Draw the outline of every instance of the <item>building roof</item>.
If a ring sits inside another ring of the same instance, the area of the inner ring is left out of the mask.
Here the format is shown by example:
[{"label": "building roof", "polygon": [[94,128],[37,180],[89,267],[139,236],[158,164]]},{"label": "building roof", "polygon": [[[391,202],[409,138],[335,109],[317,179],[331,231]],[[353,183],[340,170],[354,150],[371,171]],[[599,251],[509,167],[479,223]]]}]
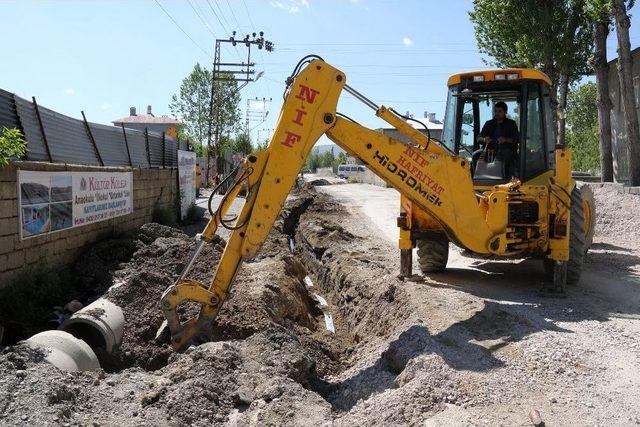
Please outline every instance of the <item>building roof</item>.
[{"label": "building roof", "polygon": [[[634,57],[635,57],[638,52],[640,52],[640,47],[637,47],[631,50],[631,56]],[[613,59],[609,61],[608,60],[608,65],[610,66],[618,62],[618,57],[617,57]]]},{"label": "building roof", "polygon": [[482,70],[459,73],[450,76],[447,83],[448,86],[461,83],[463,78],[468,78],[479,75],[484,75],[484,81],[494,81],[496,74],[500,75],[512,73],[517,73],[520,75],[520,79],[541,80],[550,85],[552,84],[550,78],[544,73],[538,70],[530,68],[509,68],[505,69]]},{"label": "building roof", "polygon": [[116,124],[129,123],[150,124],[180,124],[181,122],[177,119],[172,117],[166,116],[158,116],[139,114],[126,117],[116,120],[111,123]]}]

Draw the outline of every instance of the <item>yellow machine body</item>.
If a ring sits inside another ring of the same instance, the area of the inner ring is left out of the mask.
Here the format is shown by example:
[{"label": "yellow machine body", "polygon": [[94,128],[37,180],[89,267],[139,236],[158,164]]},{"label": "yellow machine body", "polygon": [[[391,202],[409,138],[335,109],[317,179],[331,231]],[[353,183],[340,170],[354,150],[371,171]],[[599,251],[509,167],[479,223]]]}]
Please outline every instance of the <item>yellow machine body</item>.
[{"label": "yellow machine body", "polygon": [[[517,180],[480,189],[473,183],[470,161],[453,153],[410,126],[392,110],[377,106],[346,85],[346,74],[319,59],[314,59],[292,77],[272,140],[266,149],[247,156],[232,177],[235,182],[203,232],[199,248],[176,283],[167,289],[162,298],[162,308],[167,319],[174,348],[181,350],[207,331],[228,294],[235,275],[243,260],[255,256],[271,229],[307,157],[316,141],[325,134],[402,194],[405,223],[401,227],[400,248],[413,248],[413,233],[434,229],[444,233],[457,245],[477,253],[499,255],[507,255],[518,252],[534,252],[554,260],[565,261],[568,256],[568,211],[571,201],[568,197],[574,184],[570,177],[570,151],[565,148],[557,150],[557,170],[545,178],[522,184]],[[247,190],[244,205],[235,222],[211,283],[207,285],[187,278],[188,271],[201,247],[211,241],[231,203],[244,186]],[[396,128],[410,140],[410,144],[389,137],[339,116],[336,111],[338,100],[344,89],[363,98],[378,116]],[[535,200],[539,206],[538,223],[528,225],[526,233],[514,235],[508,219],[509,206]],[[187,301],[192,301],[202,305],[199,315],[190,319],[179,319],[177,307]],[[551,214],[565,221],[564,236],[549,238],[548,219]],[[561,189],[551,192],[548,183],[552,178]]]}]

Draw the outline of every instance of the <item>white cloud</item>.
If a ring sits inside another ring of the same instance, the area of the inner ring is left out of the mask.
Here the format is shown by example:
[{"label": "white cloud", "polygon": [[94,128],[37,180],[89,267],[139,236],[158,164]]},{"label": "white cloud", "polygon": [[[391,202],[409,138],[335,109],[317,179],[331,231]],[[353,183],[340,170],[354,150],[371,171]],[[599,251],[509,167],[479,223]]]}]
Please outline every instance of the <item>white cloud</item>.
[{"label": "white cloud", "polygon": [[271,7],[284,10],[292,14],[296,14],[300,12],[300,6],[305,6],[303,7],[309,8],[309,0],[288,0],[284,2],[280,1],[270,1],[269,4]]},{"label": "white cloud", "polygon": [[413,40],[408,37],[403,37],[402,42],[405,46],[412,46],[414,44]]},{"label": "white cloud", "polygon": [[103,103],[100,105],[101,110],[106,110],[110,109],[113,105],[111,103],[105,102]]},{"label": "white cloud", "polygon": [[64,93],[71,96],[75,95],[75,89],[71,88],[69,88],[65,90]]}]

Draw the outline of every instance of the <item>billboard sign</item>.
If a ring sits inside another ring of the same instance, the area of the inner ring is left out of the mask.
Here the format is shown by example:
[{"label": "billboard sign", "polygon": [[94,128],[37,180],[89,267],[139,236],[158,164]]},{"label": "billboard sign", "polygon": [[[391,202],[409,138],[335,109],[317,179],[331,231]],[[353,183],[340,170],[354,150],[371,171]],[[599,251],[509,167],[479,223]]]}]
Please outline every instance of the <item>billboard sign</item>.
[{"label": "billboard sign", "polygon": [[132,172],[95,172],[91,171],[61,172],[31,171],[19,170],[18,179],[19,210],[21,239],[28,238],[106,220],[133,212],[132,195]]}]

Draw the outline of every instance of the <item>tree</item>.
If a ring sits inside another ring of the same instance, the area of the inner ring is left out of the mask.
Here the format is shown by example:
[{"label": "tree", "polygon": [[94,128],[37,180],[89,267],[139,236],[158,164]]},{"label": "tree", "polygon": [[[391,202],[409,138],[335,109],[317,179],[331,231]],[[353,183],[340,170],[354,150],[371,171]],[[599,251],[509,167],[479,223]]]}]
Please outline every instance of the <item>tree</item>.
[{"label": "tree", "polygon": [[346,164],[347,161],[346,154],[342,152],[340,152],[335,158],[333,164],[333,168],[334,172],[337,172],[338,165],[339,166],[343,164]]},{"label": "tree", "polygon": [[221,130],[221,135],[228,135],[236,131],[240,118],[240,95],[235,81],[216,81],[215,85],[216,101],[212,115],[210,111],[212,73],[197,62],[192,71],[181,83],[178,94],[174,94],[169,107],[172,114],[179,117],[183,123],[183,131],[191,141],[202,146],[206,145],[208,138],[208,130],[209,118],[213,116],[214,122],[219,118]]},{"label": "tree", "polygon": [[12,160],[21,158],[27,151],[26,142],[20,130],[16,128],[9,129],[4,126],[0,132],[0,168],[4,167]]},{"label": "tree", "polygon": [[617,65],[621,89],[620,93],[623,106],[629,159],[630,185],[635,186],[640,186],[640,132],[636,107],[635,93],[632,74],[632,61],[629,34],[629,29],[631,22],[627,10],[633,6],[634,1],[624,0],[613,0],[613,10],[618,42],[618,60]]},{"label": "tree", "polygon": [[606,42],[610,31],[611,19],[611,0],[588,0],[585,5],[586,12],[593,21],[594,31],[594,50],[591,62],[595,72],[597,88],[597,96],[596,103],[598,112],[601,182],[613,182],[613,159],[611,135],[611,114],[612,104],[609,93],[609,68],[607,58],[607,49]]},{"label": "tree", "polygon": [[305,168],[309,169],[310,171],[315,173],[318,168],[321,167],[320,164],[320,156],[316,153],[311,152],[307,157],[306,161],[305,162]]},{"label": "tree", "polygon": [[250,135],[245,131],[238,134],[234,139],[231,147],[233,151],[241,154],[246,155],[250,153],[254,150],[253,146],[251,142]]},{"label": "tree", "polygon": [[474,0],[474,7],[470,14],[470,18],[473,23],[477,42],[480,50],[493,58],[492,64],[501,67],[523,67],[538,68],[547,73],[553,82],[552,105],[560,112],[553,117],[557,121],[558,143],[564,143],[567,92],[570,84],[589,72],[588,58],[593,41],[592,29],[581,0]]},{"label": "tree", "polygon": [[596,102],[598,95],[598,89],[596,83],[587,83],[581,86],[573,88],[569,93],[567,104],[567,144],[573,148],[573,166],[575,170],[584,171],[597,171],[600,167],[599,142],[598,136],[599,132],[597,119],[598,113]]},{"label": "tree", "polygon": [[334,164],[335,157],[332,150],[328,150],[326,151],[320,155],[320,167],[325,168],[329,167],[333,167],[333,162]]}]

